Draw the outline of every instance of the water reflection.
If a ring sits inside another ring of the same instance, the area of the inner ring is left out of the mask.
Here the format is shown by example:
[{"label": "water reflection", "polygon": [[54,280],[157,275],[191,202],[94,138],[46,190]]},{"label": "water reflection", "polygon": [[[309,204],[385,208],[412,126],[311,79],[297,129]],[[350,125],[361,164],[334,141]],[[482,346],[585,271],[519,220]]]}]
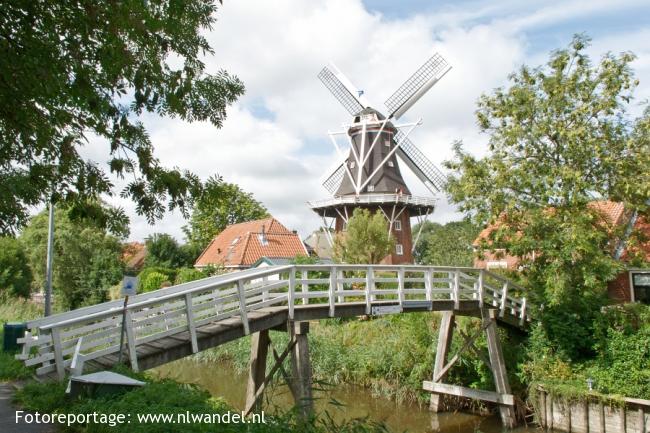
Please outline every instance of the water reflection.
[{"label": "water reflection", "polygon": [[[485,417],[463,413],[444,413],[436,414],[413,404],[398,404],[388,399],[373,397],[368,389],[352,386],[328,387],[315,393],[317,412],[328,411],[334,419],[347,419],[366,416],[375,421],[384,422],[393,432],[401,432],[407,430],[414,433],[436,432],[447,433],[474,433],[478,431],[485,433],[499,433],[503,430],[497,416]],[[214,364],[202,363],[189,360],[180,360],[157,368],[153,372],[160,376],[174,379],[181,382],[198,384],[209,391],[213,396],[224,398],[230,405],[239,410],[244,408],[247,377],[227,364]],[[292,407],[292,398],[286,386],[272,387],[270,403],[285,408]],[[519,428],[513,431],[519,433],[528,432],[540,433],[543,431],[530,428]]]}]

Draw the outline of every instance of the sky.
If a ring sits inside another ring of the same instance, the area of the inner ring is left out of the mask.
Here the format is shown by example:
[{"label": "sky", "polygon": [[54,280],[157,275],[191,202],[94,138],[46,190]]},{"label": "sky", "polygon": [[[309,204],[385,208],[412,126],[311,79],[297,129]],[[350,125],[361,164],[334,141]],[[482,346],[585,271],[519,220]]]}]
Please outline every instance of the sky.
[{"label": "sky", "polygon": [[[217,13],[217,22],[206,35],[215,52],[205,60],[208,74],[223,68],[240,78],[246,86],[246,94],[230,107],[221,130],[208,123],[191,123],[149,115],[143,119],[162,165],[192,170],[203,179],[215,174],[237,184],[264,204],[278,220],[304,237],[320,226],[320,219],[308,208],[307,201],[329,197],[320,182],[338,158],[326,132],[342,129],[342,124],[350,121],[349,115],[315,77],[330,60],[381,110],[387,97],[435,52],[441,53],[454,68],[401,119],[405,122],[423,120],[409,137],[438,166],[451,157],[451,143],[461,139],[466,149],[477,155],[485,154],[488,137],[477,130],[474,113],[478,97],[508,83],[507,76],[524,64],[531,66],[543,65],[552,50],[565,47],[575,33],[587,33],[593,40],[589,51],[595,61],[607,52],[633,51],[638,57],[632,65],[640,81],[634,109],[640,112],[639,102],[650,97],[650,0],[479,1],[369,0],[276,0],[272,1],[226,0]],[[131,240],[141,240],[154,232],[166,232],[183,241],[182,226],[187,223],[178,212],[169,213],[153,226],[135,212],[135,204],[116,196],[107,198],[107,202],[124,208],[131,218]],[[431,221],[444,222],[463,217],[441,195]],[[106,144],[92,139],[84,152],[99,163],[106,162]],[[404,179],[414,195],[431,196],[419,180],[403,166]],[[115,180],[118,189],[124,185]]]}]

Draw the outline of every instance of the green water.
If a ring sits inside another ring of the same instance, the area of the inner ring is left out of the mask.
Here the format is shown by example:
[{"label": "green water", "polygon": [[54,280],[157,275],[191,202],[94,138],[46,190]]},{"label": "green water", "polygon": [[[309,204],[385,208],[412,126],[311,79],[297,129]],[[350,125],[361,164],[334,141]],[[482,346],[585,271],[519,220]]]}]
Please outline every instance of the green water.
[{"label": "green water", "polygon": [[[384,422],[393,432],[402,432],[406,430],[415,433],[435,432],[446,433],[501,433],[503,429],[497,416],[487,417],[463,413],[445,413],[435,414],[414,404],[398,404],[388,399],[372,396],[369,390],[358,387],[340,386],[328,387],[315,393],[317,411],[322,412],[326,410],[336,419],[346,419],[366,416],[373,420]],[[190,360],[180,360],[155,369],[154,372],[162,377],[172,378],[180,382],[197,384],[208,390],[214,397],[221,397],[238,410],[244,409],[247,377],[228,364],[203,363]],[[286,408],[292,407],[291,395],[284,385],[272,389],[271,404]],[[543,430],[521,427],[512,432],[541,433]]]}]

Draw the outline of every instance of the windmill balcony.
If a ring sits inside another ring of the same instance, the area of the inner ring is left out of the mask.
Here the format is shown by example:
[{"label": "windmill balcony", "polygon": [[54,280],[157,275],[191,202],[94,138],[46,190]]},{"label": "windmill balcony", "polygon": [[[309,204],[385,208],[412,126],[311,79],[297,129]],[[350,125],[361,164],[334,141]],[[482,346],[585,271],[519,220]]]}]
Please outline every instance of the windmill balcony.
[{"label": "windmill balcony", "polygon": [[409,195],[390,193],[372,193],[370,194],[350,195],[338,196],[327,199],[318,200],[307,202],[311,209],[318,211],[325,211],[347,205],[366,205],[401,204],[412,210],[424,211],[434,209],[436,202],[436,198]]}]

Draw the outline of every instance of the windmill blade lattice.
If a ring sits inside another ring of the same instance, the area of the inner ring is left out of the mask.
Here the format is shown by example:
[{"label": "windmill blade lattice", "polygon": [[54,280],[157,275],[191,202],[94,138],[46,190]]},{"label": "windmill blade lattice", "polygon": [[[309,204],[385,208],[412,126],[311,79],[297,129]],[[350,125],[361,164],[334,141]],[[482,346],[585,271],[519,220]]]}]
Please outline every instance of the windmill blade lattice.
[{"label": "windmill blade lattice", "polygon": [[397,153],[402,160],[427,187],[433,193],[442,192],[446,183],[446,177],[408,138],[403,136],[403,132],[399,131],[395,135],[396,142],[401,143]]},{"label": "windmill blade lattice", "polygon": [[345,169],[342,163],[322,184],[331,194],[335,194],[341,184],[342,181],[345,174]]},{"label": "windmill blade lattice", "polygon": [[355,115],[365,108],[359,101],[337,77],[335,73],[325,66],[318,75],[318,77],[321,81],[350,114]]},{"label": "windmill blade lattice", "polygon": [[386,100],[385,104],[389,111],[391,117],[399,118],[411,106],[432,86],[447,72],[452,68],[448,63],[440,54],[437,53],[428,60],[407,80]]}]

